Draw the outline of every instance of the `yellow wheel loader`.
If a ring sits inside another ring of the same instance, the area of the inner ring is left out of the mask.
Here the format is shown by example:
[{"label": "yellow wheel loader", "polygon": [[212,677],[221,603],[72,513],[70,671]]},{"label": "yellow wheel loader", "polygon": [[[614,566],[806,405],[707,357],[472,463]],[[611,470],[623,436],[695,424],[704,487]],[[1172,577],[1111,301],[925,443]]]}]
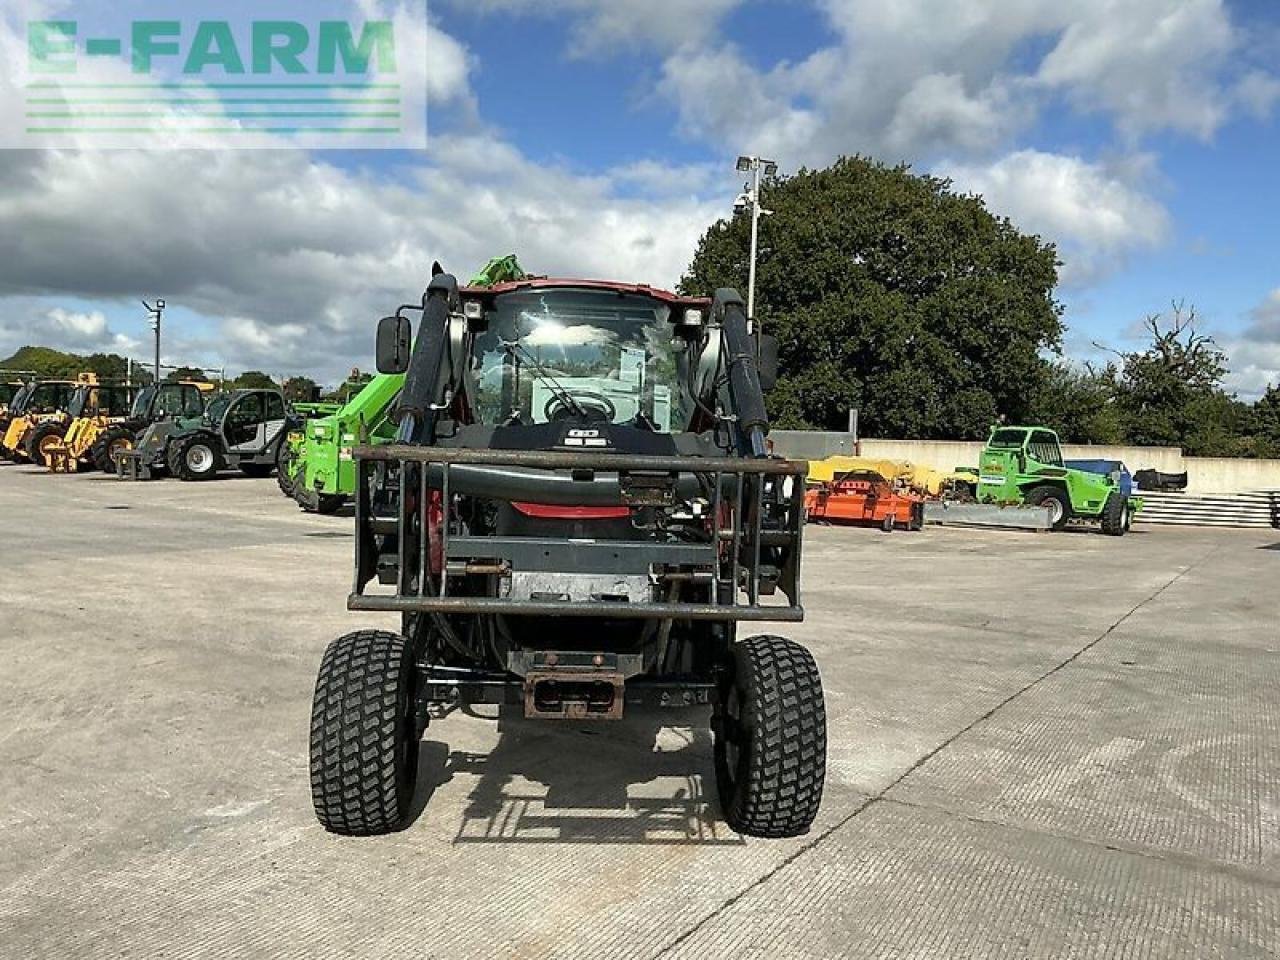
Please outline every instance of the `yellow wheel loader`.
[{"label": "yellow wheel loader", "polygon": [[97,460],[114,453],[114,449],[104,449],[103,441],[112,427],[125,421],[129,415],[137,389],[131,386],[101,384],[80,389],[67,411],[71,422],[63,436],[57,438],[51,431],[47,440],[42,440],[40,450],[49,469],[56,473],[75,473],[85,468],[97,465]]},{"label": "yellow wheel loader", "polygon": [[[45,464],[39,444],[34,449],[32,443],[36,440],[45,445],[52,443],[51,438],[60,439],[68,422],[66,411],[77,391],[87,386],[89,382],[83,377],[97,378],[88,373],[79,380],[47,380],[29,384],[14,400],[8,410],[3,439],[0,443],[0,458],[19,462],[36,461]],[[36,432],[46,425],[51,425],[49,430],[41,431],[42,437],[36,438]]]}]

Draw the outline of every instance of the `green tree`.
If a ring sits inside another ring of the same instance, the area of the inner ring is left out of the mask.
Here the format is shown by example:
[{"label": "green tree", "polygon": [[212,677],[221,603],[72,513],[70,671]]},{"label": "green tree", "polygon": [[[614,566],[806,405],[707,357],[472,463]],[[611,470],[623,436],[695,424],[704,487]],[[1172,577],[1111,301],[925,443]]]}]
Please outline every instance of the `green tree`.
[{"label": "green tree", "polygon": [[232,386],[236,389],[268,389],[280,387],[269,375],[260,371],[245,371],[233,381]]},{"label": "green tree", "polygon": [[207,381],[208,377],[204,369],[187,366],[182,366],[170,372],[165,379],[170,382],[187,381]]},{"label": "green tree", "polygon": [[1123,443],[1125,439],[1123,417],[1116,401],[1115,368],[1110,366],[1100,371],[1088,366],[1078,369],[1064,363],[1054,363],[1049,369],[1035,398],[1029,418],[1032,422],[1049,426],[1067,443],[1114,444]]},{"label": "green tree", "polygon": [[[912,174],[907,166],[892,167],[853,156],[829,167],[766,183],[761,202],[775,213],[763,222],[756,313],[764,328],[780,340],[780,380],[768,399],[778,426],[844,429],[849,408],[858,408],[864,433],[881,436],[982,438],[994,421],[1026,419],[1049,371],[1041,351],[1058,349],[1062,331],[1061,308],[1053,296],[1058,266],[1054,248],[988,212],[980,198],[955,194],[949,181]],[[705,294],[727,285],[745,292],[748,270],[750,219],[742,213],[706,231],[680,287],[686,292]]]},{"label": "green tree", "polygon": [[1255,406],[1254,410],[1258,439],[1259,455],[1265,457],[1280,458],[1280,384],[1270,386]]},{"label": "green tree", "polygon": [[286,396],[291,402],[313,403],[320,395],[320,388],[313,379],[303,376],[297,376],[286,379],[283,389]]},{"label": "green tree", "polygon": [[1198,332],[1196,309],[1175,301],[1170,316],[1150,315],[1142,321],[1151,341],[1143,351],[1118,352],[1117,399],[1124,421],[1125,433],[1130,444],[1154,446],[1182,446],[1188,454],[1199,455],[1202,450],[1221,448],[1228,432],[1240,425],[1238,413],[1229,405],[1235,401],[1222,393],[1221,384],[1226,372],[1226,358],[1211,336]]}]

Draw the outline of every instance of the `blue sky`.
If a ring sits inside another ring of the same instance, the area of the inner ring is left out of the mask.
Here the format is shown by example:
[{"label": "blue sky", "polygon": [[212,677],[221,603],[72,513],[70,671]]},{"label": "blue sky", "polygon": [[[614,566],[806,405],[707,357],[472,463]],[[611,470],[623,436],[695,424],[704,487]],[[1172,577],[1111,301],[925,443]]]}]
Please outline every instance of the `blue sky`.
[{"label": "blue sky", "polygon": [[[419,291],[432,258],[465,273],[492,254],[518,251],[530,269],[674,284],[704,227],[727,212],[740,185],[731,165],[739,151],[776,155],[785,172],[856,151],[950,177],[1023,227],[1056,241],[1062,253],[1069,356],[1094,358],[1094,341],[1128,347],[1139,319],[1181,298],[1192,304],[1232,357],[1232,386],[1249,398],[1280,377],[1280,283],[1276,237],[1280,200],[1270,175],[1280,157],[1280,8],[1271,3],[1210,0],[1085,0],[1069,5],[1041,0],[904,0],[894,5],[858,0],[433,0],[427,42],[431,105],[427,151],[31,154],[0,156],[0,178],[46,193],[23,210],[27,243],[0,260],[0,351],[31,341],[147,353],[137,296],[164,296],[176,306],[169,359],[335,377],[354,364],[368,364],[371,320]],[[125,205],[160,215],[142,235],[121,234]]]}]

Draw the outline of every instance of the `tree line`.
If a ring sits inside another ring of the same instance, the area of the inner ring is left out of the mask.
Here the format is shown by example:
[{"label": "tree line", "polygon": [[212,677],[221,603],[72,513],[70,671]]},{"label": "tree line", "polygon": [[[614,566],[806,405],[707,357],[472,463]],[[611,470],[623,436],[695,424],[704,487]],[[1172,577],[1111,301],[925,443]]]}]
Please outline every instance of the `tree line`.
[{"label": "tree line", "polygon": [[[988,212],[981,197],[956,192],[949,181],[857,156],[843,158],[828,168],[774,178],[764,186],[762,205],[772,211],[761,229],[756,308],[757,321],[780,340],[780,377],[769,401],[778,427],[843,430],[856,408],[863,435],[912,439],[983,439],[997,423],[1042,423],[1058,430],[1066,442],[1181,446],[1188,455],[1280,457],[1280,391],[1274,385],[1257,404],[1245,404],[1223,389],[1226,359],[1211,338],[1198,331],[1194,309],[1178,303],[1169,314],[1146,317],[1147,344],[1139,350],[1112,353],[1107,364],[1078,366],[1062,359],[1063,309],[1055,294],[1060,264],[1055,246]],[[723,286],[746,291],[751,216],[743,211],[708,228],[681,283],[682,292],[700,295]]]}]

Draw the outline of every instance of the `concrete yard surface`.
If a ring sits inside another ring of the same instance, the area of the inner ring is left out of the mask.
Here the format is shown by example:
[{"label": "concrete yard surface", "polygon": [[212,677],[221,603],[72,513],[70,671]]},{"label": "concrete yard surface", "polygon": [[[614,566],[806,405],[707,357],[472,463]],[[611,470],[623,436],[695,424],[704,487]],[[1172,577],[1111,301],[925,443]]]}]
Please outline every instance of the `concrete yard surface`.
[{"label": "concrete yard surface", "polygon": [[338,839],[319,828],[310,809],[307,746],[311,692],[324,646],[342,632],[396,621],[345,612],[351,577],[351,518],[305,516],[267,480],[131,483],[0,465],[4,561],[0,584],[0,958],[178,957],[707,958],[946,957],[1277,957],[1280,940],[1280,532],[1141,528],[1126,538],[934,528],[916,533],[811,526],[804,550],[805,624],[778,629],[810,645],[823,671],[829,718],[830,761],[823,809],[812,833],[793,842],[742,840],[718,820],[706,713],[634,714],[615,724],[554,725],[485,709],[438,718],[423,737],[416,821],[397,836],[368,840]]}]

